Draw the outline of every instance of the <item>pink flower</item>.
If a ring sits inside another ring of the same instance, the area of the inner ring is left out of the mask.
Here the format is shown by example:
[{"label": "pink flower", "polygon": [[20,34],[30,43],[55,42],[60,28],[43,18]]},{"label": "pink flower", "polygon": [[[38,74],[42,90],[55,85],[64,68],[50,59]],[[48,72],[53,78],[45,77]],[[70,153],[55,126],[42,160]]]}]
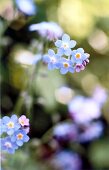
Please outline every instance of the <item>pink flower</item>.
[{"label": "pink flower", "polygon": [[29,119],[27,119],[25,115],[22,115],[19,119],[19,124],[20,122],[21,126],[29,126]]}]

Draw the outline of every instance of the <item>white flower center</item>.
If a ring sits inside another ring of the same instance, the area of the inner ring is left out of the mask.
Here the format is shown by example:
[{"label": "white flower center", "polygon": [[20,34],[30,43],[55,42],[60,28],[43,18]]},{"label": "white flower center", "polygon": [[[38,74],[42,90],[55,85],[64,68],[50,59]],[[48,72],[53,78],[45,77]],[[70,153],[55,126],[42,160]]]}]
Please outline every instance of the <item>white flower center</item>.
[{"label": "white flower center", "polygon": [[10,122],[7,124],[8,128],[14,128],[14,123],[12,122]]},{"label": "white flower center", "polygon": [[5,142],[5,144],[4,144],[7,148],[11,148],[12,146],[13,145],[9,142]]}]

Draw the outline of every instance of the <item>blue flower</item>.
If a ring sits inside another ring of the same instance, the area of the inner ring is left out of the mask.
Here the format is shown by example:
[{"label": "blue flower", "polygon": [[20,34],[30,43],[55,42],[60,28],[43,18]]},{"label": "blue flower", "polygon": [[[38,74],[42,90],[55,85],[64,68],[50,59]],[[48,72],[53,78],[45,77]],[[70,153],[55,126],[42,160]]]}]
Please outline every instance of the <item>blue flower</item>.
[{"label": "blue flower", "polygon": [[18,122],[18,117],[16,115],[12,115],[11,118],[7,116],[5,116],[2,118],[2,122],[4,127],[4,131],[9,135],[11,135],[21,127],[21,126]]},{"label": "blue flower", "polygon": [[18,6],[19,10],[20,10],[24,13],[28,15],[34,15],[36,13],[37,9],[33,1],[34,0],[16,0],[16,5]]},{"label": "blue flower", "polygon": [[71,41],[69,35],[65,34],[62,36],[62,40],[58,40],[55,42],[55,46],[59,48],[58,51],[59,54],[69,56],[71,55],[71,48],[75,47],[76,43],[76,41],[72,40]]},{"label": "blue flower", "polygon": [[83,48],[78,48],[77,50],[73,50],[71,55],[72,55],[71,59],[73,63],[80,64],[82,64],[86,59],[87,61],[88,55],[86,53],[85,54]]},{"label": "blue flower", "polygon": [[48,53],[47,55],[44,55],[43,60],[44,62],[48,63],[48,68],[49,70],[56,69],[58,68],[58,64],[57,66],[58,61],[60,58],[60,56],[56,54],[55,53],[53,50],[50,49],[49,48]]},{"label": "blue flower", "polygon": [[70,59],[62,58],[59,63],[58,66],[59,64],[61,74],[66,74],[68,72],[74,73],[75,70],[74,69],[73,64]]},{"label": "blue flower", "polygon": [[0,119],[0,135],[2,135],[2,133],[6,132],[6,128],[5,124],[4,124],[2,119]]},{"label": "blue flower", "polygon": [[13,154],[14,153],[17,148],[18,150],[18,146],[16,145],[17,144],[11,141],[11,137],[6,137],[2,139],[1,140],[1,150],[7,151],[8,153]]},{"label": "blue flower", "polygon": [[32,24],[29,28],[29,30],[32,31],[37,31],[41,37],[42,36],[44,38],[45,38],[51,41],[58,38],[62,36],[63,32],[62,28],[56,23],[54,22],[40,22],[42,23]]},{"label": "blue flower", "polygon": [[19,131],[15,132],[11,138],[11,141],[16,143],[18,146],[22,146],[24,142],[28,142],[29,140],[29,138],[25,131],[26,130],[17,130]]}]

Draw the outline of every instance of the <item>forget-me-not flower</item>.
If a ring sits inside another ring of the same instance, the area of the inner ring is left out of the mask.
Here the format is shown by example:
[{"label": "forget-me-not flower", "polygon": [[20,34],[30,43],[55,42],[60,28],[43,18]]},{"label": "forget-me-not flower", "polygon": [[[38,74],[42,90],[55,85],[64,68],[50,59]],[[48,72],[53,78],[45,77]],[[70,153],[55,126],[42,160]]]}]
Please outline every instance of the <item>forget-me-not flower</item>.
[{"label": "forget-me-not flower", "polygon": [[60,58],[61,57],[57,54],[55,54],[55,52],[53,50],[49,49],[48,52],[48,54],[44,55],[43,60],[44,62],[48,63],[48,69],[50,70],[58,68],[58,65],[57,64]]},{"label": "forget-me-not flower", "polygon": [[5,127],[5,131],[8,135],[12,135],[13,133],[19,129],[20,129],[21,126],[18,121],[18,117],[16,115],[12,115],[11,118],[7,116],[5,116],[2,118],[2,122]]},{"label": "forget-me-not flower", "polygon": [[58,66],[59,64],[61,74],[66,74],[68,72],[74,73],[75,70],[74,69],[72,61],[70,59],[62,58],[59,63]]},{"label": "forget-me-not flower", "polygon": [[16,143],[18,146],[22,146],[24,142],[28,142],[29,138],[30,137],[26,134],[25,130],[19,130],[15,132],[11,138],[11,141]]},{"label": "forget-me-not flower", "polygon": [[78,48],[77,50],[73,50],[71,55],[73,56],[71,58],[72,62],[73,62],[77,64],[82,64],[84,60],[85,61],[87,59],[87,55],[84,53],[84,49],[82,48]]},{"label": "forget-me-not flower", "polygon": [[58,53],[62,55],[70,56],[71,54],[71,48],[75,47],[76,43],[76,41],[72,40],[70,40],[70,36],[66,34],[65,33],[62,37],[62,40],[58,40],[55,42],[55,46],[58,47]]},{"label": "forget-me-not flower", "polygon": [[6,151],[11,154],[13,154],[14,153],[17,148],[18,150],[18,146],[16,145],[17,144],[11,141],[11,137],[6,137],[2,139],[1,140],[1,150]]}]

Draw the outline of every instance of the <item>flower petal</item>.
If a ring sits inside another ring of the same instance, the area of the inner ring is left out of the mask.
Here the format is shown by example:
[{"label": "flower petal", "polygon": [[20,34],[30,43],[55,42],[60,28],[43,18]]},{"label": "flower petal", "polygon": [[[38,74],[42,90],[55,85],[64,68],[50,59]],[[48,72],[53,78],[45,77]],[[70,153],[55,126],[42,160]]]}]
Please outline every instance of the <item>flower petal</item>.
[{"label": "flower petal", "polygon": [[68,34],[64,34],[62,37],[62,41],[66,42],[70,41],[70,36]]}]

